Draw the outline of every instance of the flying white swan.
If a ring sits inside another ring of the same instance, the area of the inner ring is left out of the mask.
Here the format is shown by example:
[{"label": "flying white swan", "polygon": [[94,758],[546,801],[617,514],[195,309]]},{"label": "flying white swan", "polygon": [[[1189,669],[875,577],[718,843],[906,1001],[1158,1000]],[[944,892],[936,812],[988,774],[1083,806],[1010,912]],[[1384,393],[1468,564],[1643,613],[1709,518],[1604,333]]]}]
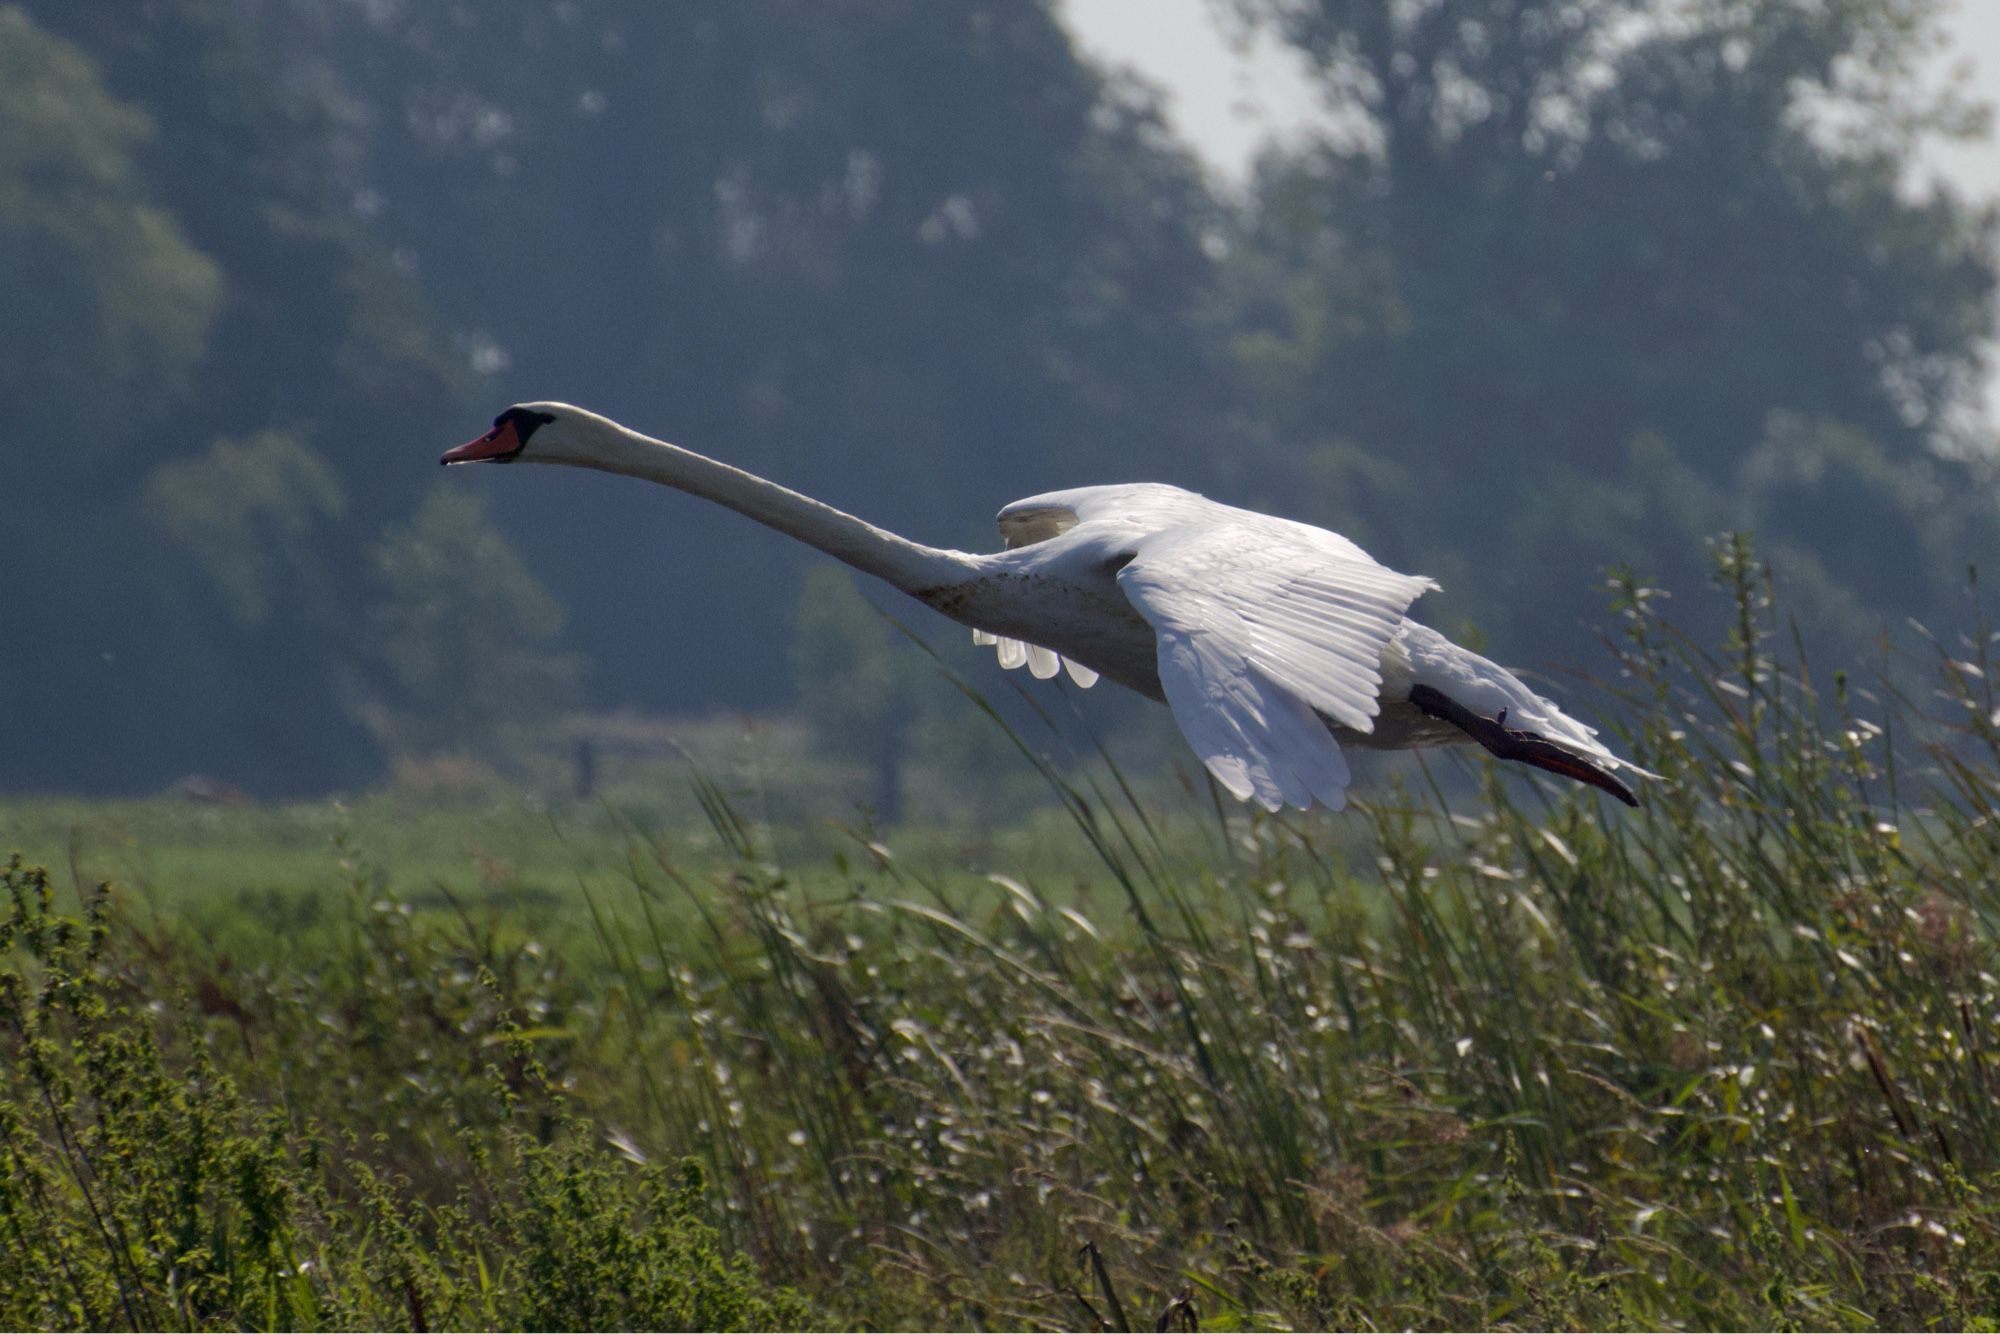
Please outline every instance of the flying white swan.
[{"label": "flying white swan", "polygon": [[719,503],[884,580],[973,630],[976,641],[997,646],[1001,663],[1047,679],[1064,668],[1081,687],[1105,677],[1167,704],[1190,746],[1225,789],[1268,808],[1343,807],[1351,775],[1341,747],[1406,748],[1465,742],[1606,791],[1629,805],[1638,802],[1613,771],[1636,768],[1508,671],[1406,617],[1409,606],[1435,583],[1384,568],[1352,541],[1323,529],[1224,505],[1169,485],[1143,484],[1088,487],[1030,497],[1001,509],[997,521],[1008,550],[978,555],[917,544],[749,473],[643,435],[578,407],[550,402],[511,406],[479,437],[444,453],[441,463],[544,461],[647,479]]}]

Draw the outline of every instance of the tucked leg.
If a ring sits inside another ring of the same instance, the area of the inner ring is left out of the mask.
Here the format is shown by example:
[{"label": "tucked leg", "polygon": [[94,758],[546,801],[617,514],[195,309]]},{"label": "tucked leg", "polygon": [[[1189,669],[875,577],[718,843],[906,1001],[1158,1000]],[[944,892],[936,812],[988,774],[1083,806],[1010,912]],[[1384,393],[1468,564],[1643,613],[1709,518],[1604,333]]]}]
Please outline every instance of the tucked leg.
[{"label": "tucked leg", "polygon": [[1522,762],[1605,791],[1631,807],[1640,804],[1629,788],[1616,777],[1569,749],[1531,731],[1506,728],[1504,710],[1500,718],[1490,719],[1475,713],[1429,685],[1412,686],[1408,700],[1427,716],[1453,724],[1498,758]]}]

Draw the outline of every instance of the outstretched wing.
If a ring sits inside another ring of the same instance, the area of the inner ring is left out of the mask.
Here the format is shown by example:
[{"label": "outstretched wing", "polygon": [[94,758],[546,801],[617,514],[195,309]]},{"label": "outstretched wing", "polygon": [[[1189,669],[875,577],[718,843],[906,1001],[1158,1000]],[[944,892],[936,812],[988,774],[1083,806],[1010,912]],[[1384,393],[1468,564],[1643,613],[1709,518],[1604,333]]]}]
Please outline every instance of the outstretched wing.
[{"label": "outstretched wing", "polygon": [[1125,594],[1158,636],[1158,669],[1165,697],[1184,736],[1217,779],[1235,795],[1274,810],[1284,806],[1341,808],[1351,775],[1325,719],[1366,734],[1379,710],[1382,653],[1411,603],[1434,583],[1384,568],[1343,538],[1328,544],[1317,531],[1281,522],[1232,519],[1174,528],[1146,537],[1117,577]]}]

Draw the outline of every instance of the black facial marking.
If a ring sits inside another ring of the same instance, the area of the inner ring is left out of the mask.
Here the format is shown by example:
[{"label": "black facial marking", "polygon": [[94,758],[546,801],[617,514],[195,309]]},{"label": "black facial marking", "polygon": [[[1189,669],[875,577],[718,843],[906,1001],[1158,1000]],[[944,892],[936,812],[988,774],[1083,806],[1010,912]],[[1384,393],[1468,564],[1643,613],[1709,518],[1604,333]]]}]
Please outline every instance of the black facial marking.
[{"label": "black facial marking", "polygon": [[494,429],[498,429],[504,424],[512,423],[518,441],[524,447],[532,435],[539,427],[554,420],[554,415],[519,407],[511,407],[494,419]]}]

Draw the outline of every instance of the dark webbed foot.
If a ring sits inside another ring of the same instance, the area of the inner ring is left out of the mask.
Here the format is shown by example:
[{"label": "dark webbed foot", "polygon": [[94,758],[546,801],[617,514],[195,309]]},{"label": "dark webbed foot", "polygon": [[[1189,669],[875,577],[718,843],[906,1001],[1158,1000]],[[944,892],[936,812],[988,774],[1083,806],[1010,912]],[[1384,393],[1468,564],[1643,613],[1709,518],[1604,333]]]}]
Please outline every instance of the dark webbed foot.
[{"label": "dark webbed foot", "polygon": [[1629,788],[1615,777],[1573,751],[1534,732],[1505,726],[1506,710],[1502,710],[1497,718],[1489,719],[1475,713],[1429,685],[1415,685],[1408,694],[1409,701],[1427,716],[1453,724],[1498,758],[1522,762],[1605,791],[1631,807],[1640,804]]}]

